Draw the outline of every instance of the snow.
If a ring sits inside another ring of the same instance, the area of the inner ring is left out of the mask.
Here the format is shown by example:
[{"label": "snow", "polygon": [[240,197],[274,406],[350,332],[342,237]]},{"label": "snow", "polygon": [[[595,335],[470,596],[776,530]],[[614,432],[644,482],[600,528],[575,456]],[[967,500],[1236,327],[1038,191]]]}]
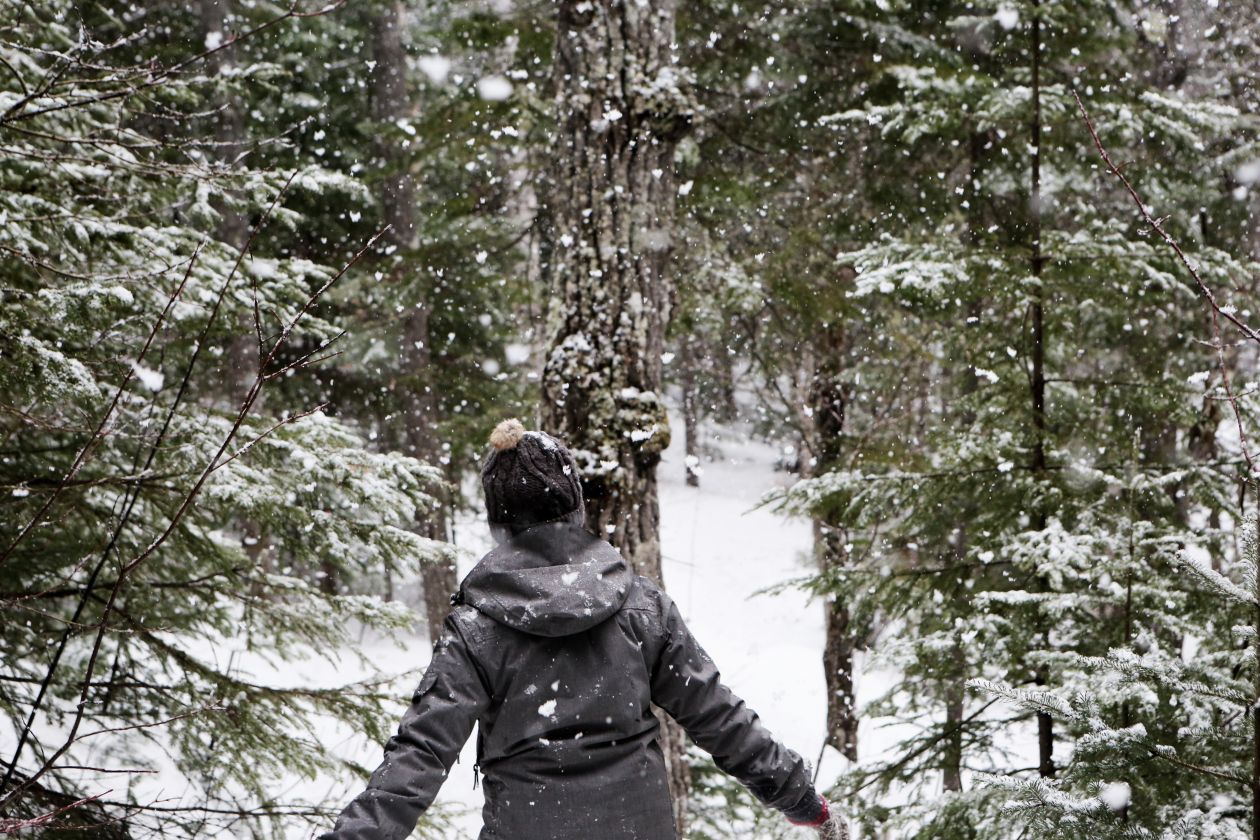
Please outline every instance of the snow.
[{"label": "snow", "polygon": [[419,68],[432,83],[439,84],[444,83],[451,69],[451,61],[443,56],[429,55],[418,58],[417,63]]},{"label": "snow", "polygon": [[514,365],[520,365],[526,363],[530,357],[530,350],[527,345],[519,343],[510,343],[504,346],[505,357],[508,363]]},{"label": "snow", "polygon": [[153,392],[157,392],[162,389],[164,382],[164,375],[160,372],[147,367],[136,361],[133,365],[133,371],[136,377],[144,387]]},{"label": "snow", "polygon": [[1121,811],[1128,807],[1131,797],[1131,789],[1129,784],[1124,782],[1113,782],[1104,786],[1100,792],[1098,798],[1111,810],[1117,812]]},{"label": "snow", "polygon": [[998,8],[994,15],[995,18],[1001,27],[1006,30],[1014,29],[1019,23],[1019,13],[1017,9],[1011,6],[1003,5]]},{"label": "snow", "polygon": [[476,84],[478,95],[483,99],[489,101],[502,101],[507,99],[511,96],[513,89],[511,82],[505,76],[493,75],[480,78]]}]

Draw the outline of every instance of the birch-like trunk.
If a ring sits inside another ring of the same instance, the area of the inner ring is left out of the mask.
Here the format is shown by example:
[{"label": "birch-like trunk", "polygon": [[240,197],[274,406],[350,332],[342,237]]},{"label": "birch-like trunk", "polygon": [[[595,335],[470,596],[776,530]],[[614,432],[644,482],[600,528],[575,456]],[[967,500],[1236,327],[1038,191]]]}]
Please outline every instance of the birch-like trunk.
[{"label": "birch-like trunk", "polygon": [[[669,274],[676,189],[673,162],[675,146],[689,128],[693,113],[673,51],[675,6],[671,0],[631,3],[607,0],[559,3],[554,70],[555,131],[541,193],[546,277],[550,284],[549,349],[543,373],[541,417],[545,428],[568,442],[582,468],[589,527],[615,544],[638,573],[662,581],[656,466],[671,434],[661,396],[664,338],[673,297]],[[663,735],[680,834],[684,832],[689,783],[682,732],[669,720]]]}]

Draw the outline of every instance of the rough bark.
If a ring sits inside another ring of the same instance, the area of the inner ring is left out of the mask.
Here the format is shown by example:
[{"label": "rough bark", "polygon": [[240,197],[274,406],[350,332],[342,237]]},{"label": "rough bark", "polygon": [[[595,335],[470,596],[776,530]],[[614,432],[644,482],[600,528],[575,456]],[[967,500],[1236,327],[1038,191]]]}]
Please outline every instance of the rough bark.
[{"label": "rough bark", "polygon": [[[402,439],[406,453],[430,464],[438,464],[440,451],[435,430],[439,412],[432,381],[432,363],[429,335],[430,306],[421,288],[414,291],[415,304],[407,309],[400,326],[400,366],[402,389],[399,398],[403,406],[404,426]],[[383,125],[410,115],[412,108],[406,80],[406,55],[402,38],[404,15],[401,2],[382,2],[372,19],[372,55],[376,63],[372,83],[373,117]],[[385,242],[396,247],[395,255],[404,255],[415,247],[417,238],[415,219],[416,187],[401,148],[384,133],[379,133],[376,143],[382,171],[379,192],[384,222],[390,226]],[[449,598],[457,586],[456,570],[447,563],[423,565],[421,571],[426,619],[431,638],[437,638],[450,607]],[[436,509],[418,516],[416,526],[420,533],[434,539],[446,539],[445,498]],[[406,259],[397,259],[389,281],[400,285],[409,282]]]},{"label": "rough bark", "polygon": [[[684,91],[672,46],[675,28],[673,2],[618,3],[611,0],[575,1],[560,2],[554,65],[555,129],[546,181],[541,188],[545,270],[550,286],[549,351],[543,373],[541,417],[545,428],[567,440],[582,468],[589,526],[616,545],[637,572],[658,581],[662,579],[656,466],[671,435],[661,395],[664,337],[673,296],[668,272],[676,191],[673,168],[674,147],[690,126],[693,109]],[[682,734],[671,721],[664,739],[680,832],[685,832],[688,779]]]},{"label": "rough bark", "polygon": [[[856,708],[853,655],[858,643],[848,602],[839,597],[826,601],[824,663],[827,692],[827,743],[853,762],[858,758],[858,716]],[[839,468],[843,449],[842,438],[848,397],[840,379],[844,347],[844,332],[841,326],[832,324],[824,327],[810,391],[813,424],[811,435],[815,462],[811,472],[823,473]],[[814,523],[814,549],[820,570],[824,573],[844,566],[848,563],[847,539],[841,523],[829,523],[816,519]]]}]

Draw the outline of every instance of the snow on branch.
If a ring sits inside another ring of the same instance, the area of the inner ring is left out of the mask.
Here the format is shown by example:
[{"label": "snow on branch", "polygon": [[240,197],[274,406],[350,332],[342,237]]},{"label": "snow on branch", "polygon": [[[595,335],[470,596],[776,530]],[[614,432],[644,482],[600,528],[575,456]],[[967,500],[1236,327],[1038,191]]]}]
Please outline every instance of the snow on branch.
[{"label": "snow on branch", "polygon": [[[1260,601],[1256,598],[1254,586],[1249,590],[1235,583],[1209,566],[1203,559],[1190,556],[1183,551],[1179,556],[1179,562],[1205,586],[1216,593],[1244,604],[1260,606]],[[1250,577],[1254,578],[1254,566]]]},{"label": "snow on branch", "polygon": [[1222,306],[1218,301],[1214,292],[1202,278],[1198,269],[1190,260],[1177,241],[1163,228],[1163,220],[1155,218],[1149,206],[1142,199],[1123,172],[1114,162],[1105,147],[1079,94],[1074,89],[1073,94],[1083,119],[1093,141],[1107,167],[1121,182],[1135,203],[1142,218],[1174,252],[1181,263],[1193,279],[1201,295],[1210,305],[1214,345],[1225,391],[1234,415],[1239,436],[1239,444],[1250,473],[1256,473],[1256,466],[1250,454],[1242,417],[1232,386],[1224,355],[1224,348],[1219,321],[1222,316],[1231,323],[1249,340],[1260,343],[1260,332],[1245,323],[1236,314],[1233,306]]}]

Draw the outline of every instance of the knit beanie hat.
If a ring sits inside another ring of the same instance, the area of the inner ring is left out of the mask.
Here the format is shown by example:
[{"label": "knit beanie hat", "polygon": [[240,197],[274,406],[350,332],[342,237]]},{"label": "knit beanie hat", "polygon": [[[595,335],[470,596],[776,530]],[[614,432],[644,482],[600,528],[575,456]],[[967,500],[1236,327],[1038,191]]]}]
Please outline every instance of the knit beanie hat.
[{"label": "knit beanie hat", "polygon": [[517,419],[510,419],[498,424],[489,438],[491,449],[482,469],[481,478],[486,500],[488,518],[491,524],[512,526],[513,530],[562,518],[583,508],[583,499],[577,465],[572,454],[560,441],[541,431],[527,431]]}]

